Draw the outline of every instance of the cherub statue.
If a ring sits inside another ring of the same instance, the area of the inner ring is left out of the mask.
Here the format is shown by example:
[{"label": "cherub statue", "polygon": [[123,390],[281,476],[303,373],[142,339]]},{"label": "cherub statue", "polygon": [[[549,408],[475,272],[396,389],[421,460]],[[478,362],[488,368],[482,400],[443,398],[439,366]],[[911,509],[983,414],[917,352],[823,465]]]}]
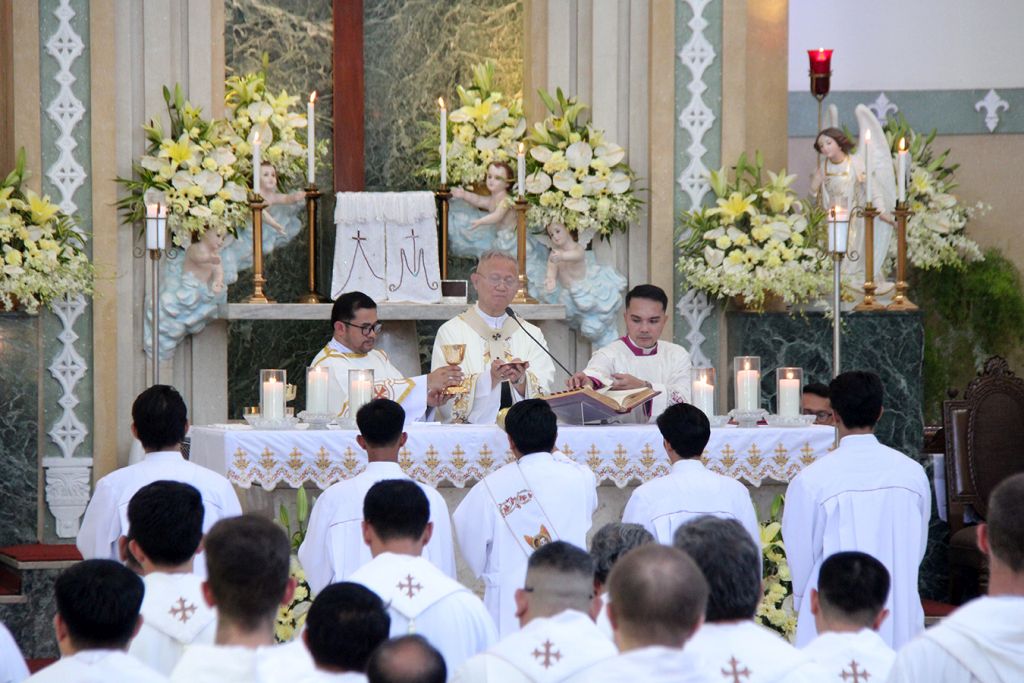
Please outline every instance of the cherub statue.
[{"label": "cherub statue", "polygon": [[553,222],[546,227],[546,234],[537,240],[549,247],[544,289],[537,298],[550,303],[564,304],[570,327],[578,330],[597,347],[603,347],[618,338],[617,322],[623,303],[622,296],[628,282],[613,266],[598,264],[593,252],[586,249],[596,231],[589,230],[577,235],[560,222]]},{"label": "cherub statue", "polygon": [[[849,210],[855,207],[862,208],[866,203],[867,170],[866,159],[870,157],[870,166],[872,191],[871,202],[879,213],[874,223],[874,268],[873,279],[878,287],[877,295],[885,295],[893,289],[893,283],[888,281],[884,268],[891,241],[897,190],[891,154],[884,131],[872,111],[864,105],[858,105],[855,112],[859,128],[859,139],[855,152],[853,143],[838,126],[838,114],[834,105],[829,108],[829,116],[832,125],[819,132],[814,144],[814,149],[822,155],[822,159],[812,179],[811,192],[816,194],[820,188],[823,206],[827,209],[838,207]],[[855,215],[850,223],[849,250],[860,255],[857,259],[846,259],[843,264],[844,282],[858,290],[862,290],[865,279],[864,268],[864,223],[862,215]]]},{"label": "cherub statue", "polygon": [[[490,249],[515,250],[516,217],[509,200],[509,189],[512,182],[513,172],[511,167],[506,161],[492,161],[487,168],[485,184],[489,195],[480,195],[462,188],[453,188],[452,197],[470,205],[465,208],[453,202],[452,212],[449,216],[449,248],[455,256],[476,257]],[[486,211],[486,215],[480,216],[478,211]]]},{"label": "cherub statue", "polygon": [[208,287],[215,295],[225,290],[224,273],[220,252],[225,240],[224,234],[220,231],[211,227],[206,230],[198,239],[194,239],[185,252],[184,272],[195,278],[199,283]]}]

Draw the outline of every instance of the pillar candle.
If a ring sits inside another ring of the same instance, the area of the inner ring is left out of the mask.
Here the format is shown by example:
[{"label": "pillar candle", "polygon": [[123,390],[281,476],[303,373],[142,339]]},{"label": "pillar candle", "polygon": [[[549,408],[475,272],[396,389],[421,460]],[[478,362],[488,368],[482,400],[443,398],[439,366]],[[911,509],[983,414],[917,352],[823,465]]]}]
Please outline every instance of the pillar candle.
[{"label": "pillar candle", "polygon": [[870,151],[871,149],[871,130],[866,130],[864,138],[864,160],[866,172],[865,203],[872,203],[872,171]]},{"label": "pillar candle", "polygon": [[317,95],[316,91],[312,91],[307,106],[307,182],[309,187],[312,187],[315,183],[315,102]]},{"label": "pillar candle", "polygon": [[741,370],[736,372],[736,395],[737,409],[743,411],[751,411],[759,409],[760,387],[760,372],[755,370]]},{"label": "pillar candle", "polygon": [[263,383],[263,393],[262,418],[269,420],[280,420],[284,418],[285,412],[285,402],[284,385],[273,376]]},{"label": "pillar candle", "polygon": [[163,250],[166,246],[166,207],[160,204],[148,204],[146,207],[146,248],[149,250]]},{"label": "pillar candle", "polygon": [[800,413],[801,394],[800,387],[800,380],[795,378],[785,378],[779,380],[778,412],[779,416],[786,417],[797,417]]},{"label": "pillar candle", "polygon": [[443,187],[447,185],[447,110],[443,98],[439,98],[441,139],[440,150],[440,183]]},{"label": "pillar candle", "polygon": [[709,417],[715,415],[714,398],[714,386],[707,382],[697,379],[692,382],[691,400],[692,404],[703,412]]},{"label": "pillar candle", "polygon": [[525,196],[525,181],[526,171],[525,148],[524,144],[521,142],[518,149],[517,164],[518,196]]},{"label": "pillar candle", "polygon": [[906,148],[905,139],[901,137],[900,141],[898,155],[898,180],[899,202],[903,204],[906,200],[906,194],[908,155]]},{"label": "pillar candle", "polygon": [[252,152],[253,180],[252,186],[254,194],[260,194],[261,156],[260,142],[259,133],[257,132],[254,137]]},{"label": "pillar candle", "polygon": [[846,253],[849,228],[849,212],[841,206],[836,206],[832,209],[828,224],[828,251],[838,253]]},{"label": "pillar candle", "polygon": [[321,414],[325,414],[329,412],[328,399],[329,375],[326,369],[322,367],[317,367],[310,370],[307,375],[306,410],[311,413]]}]

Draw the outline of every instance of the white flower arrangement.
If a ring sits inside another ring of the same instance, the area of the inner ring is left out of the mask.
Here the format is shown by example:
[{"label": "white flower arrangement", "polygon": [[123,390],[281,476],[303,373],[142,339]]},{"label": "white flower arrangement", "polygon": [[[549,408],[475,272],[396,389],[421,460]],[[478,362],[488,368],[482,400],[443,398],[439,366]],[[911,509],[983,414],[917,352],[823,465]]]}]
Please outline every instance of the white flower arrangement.
[{"label": "white flower arrangement", "polygon": [[816,245],[824,213],[800,201],[789,187],[796,176],[768,171],[769,183],[762,182],[763,161],[759,152],[752,166],[742,154],[735,168],[734,181],[730,183],[725,168],[709,173],[709,181],[716,198],[716,205],[683,213],[682,253],[677,267],[690,286],[720,297],[742,296],[747,306],[756,309],[762,307],[767,295],[776,294],[789,304],[811,301],[826,290],[829,284],[829,266]]},{"label": "white flower arrangement", "polygon": [[983,257],[980,246],[966,235],[966,226],[970,218],[984,213],[988,208],[980,203],[972,207],[965,207],[951,192],[957,185],[953,176],[958,165],[947,165],[948,150],[936,157],[931,148],[936,132],[924,136],[913,131],[903,116],[888,121],[885,130],[891,149],[896,153],[900,137],[906,138],[910,157],[909,178],[906,197],[909,209],[913,212],[907,223],[907,258],[914,267],[923,270],[942,268],[946,266],[961,267],[966,263],[980,261]]},{"label": "white flower arrangement", "polygon": [[626,153],[622,147],[605,139],[603,131],[578,123],[579,115],[587,108],[574,98],[567,98],[558,88],[555,99],[542,90],[539,94],[550,113],[543,122],[535,124],[528,137],[532,145],[527,160],[527,174],[524,193],[531,204],[527,215],[531,224],[545,226],[559,221],[577,235],[586,232],[607,236],[615,232],[627,232],[630,224],[637,217],[640,201],[635,192],[635,174],[625,161]]},{"label": "white flower arrangement", "polygon": [[128,190],[128,196],[118,202],[127,223],[134,223],[144,218],[147,204],[158,203],[167,207],[168,223],[174,244],[187,247],[194,235],[202,235],[209,226],[233,234],[246,222],[248,214],[246,179],[240,172],[238,152],[231,143],[232,131],[224,121],[208,121],[202,118],[200,110],[184,99],[180,86],[176,85],[173,94],[165,87],[163,91],[170,118],[170,134],[165,134],[159,121],[153,120],[143,128],[150,143],[147,152],[134,167],[134,179],[118,179]]},{"label": "white flower arrangement", "polygon": [[85,239],[75,228],[75,222],[46,196],[40,196],[23,185],[25,174],[25,154],[23,148],[18,155],[15,168],[0,184],[0,298],[1,308],[11,309],[21,305],[28,313],[35,313],[40,306],[51,306],[54,301],[69,295],[93,293],[94,270],[85,251]]},{"label": "white flower arrangement", "polygon": [[763,580],[762,584],[763,596],[755,615],[756,621],[762,625],[777,632],[791,642],[795,639],[797,615],[793,605],[792,580],[781,532],[780,513],[785,500],[780,494],[773,501],[769,520],[760,525],[763,569]]}]

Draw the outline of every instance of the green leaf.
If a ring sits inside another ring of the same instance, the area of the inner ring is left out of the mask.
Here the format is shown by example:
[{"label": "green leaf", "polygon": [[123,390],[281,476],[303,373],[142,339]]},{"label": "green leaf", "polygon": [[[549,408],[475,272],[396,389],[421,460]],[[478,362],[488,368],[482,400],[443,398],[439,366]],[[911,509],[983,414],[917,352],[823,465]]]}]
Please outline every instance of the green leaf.
[{"label": "green leaf", "polygon": [[557,114],[558,112],[557,106],[555,102],[547,92],[542,89],[538,89],[538,93],[542,101],[547,109],[553,114]]},{"label": "green leaf", "polygon": [[308,518],[309,511],[308,500],[306,493],[305,488],[300,486],[297,491],[296,499],[297,511],[297,518],[301,526]]},{"label": "green leaf", "polygon": [[290,531],[291,527],[289,514],[287,508],[284,504],[281,504],[279,508],[278,520],[286,530]]}]

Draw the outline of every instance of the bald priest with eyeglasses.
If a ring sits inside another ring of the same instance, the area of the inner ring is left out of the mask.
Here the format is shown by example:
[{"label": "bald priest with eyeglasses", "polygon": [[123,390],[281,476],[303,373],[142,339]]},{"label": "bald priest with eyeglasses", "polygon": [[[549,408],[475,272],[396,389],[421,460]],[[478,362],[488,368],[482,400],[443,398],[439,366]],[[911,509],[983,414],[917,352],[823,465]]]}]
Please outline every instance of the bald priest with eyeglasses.
[{"label": "bald priest with eyeglasses", "polygon": [[333,337],[312,361],[312,367],[326,367],[330,373],[328,396],[329,410],[340,417],[348,415],[348,370],[374,370],[374,398],[388,398],[400,404],[412,421],[421,421],[426,418],[428,409],[440,405],[448,398],[443,391],[446,387],[461,384],[463,376],[459,366],[445,366],[425,375],[406,377],[392,364],[384,351],[374,348],[384,326],[377,318],[377,306],[374,300],[362,292],[354,291],[342,294],[333,304],[331,319]]},{"label": "bald priest with eyeglasses", "polygon": [[[505,312],[518,290],[518,264],[515,256],[499,251],[487,251],[480,256],[477,266],[470,278],[478,297],[477,303],[439,328],[433,347],[432,368],[435,372],[447,365],[444,351],[445,345],[464,345],[464,356],[460,366],[466,379],[467,391],[456,394],[452,401],[439,407],[438,411],[445,422],[486,424],[494,424],[499,410],[521,400],[548,393],[555,374],[554,364],[541,347],[546,348],[546,342],[539,328],[523,320],[522,327]],[[531,340],[523,328],[536,340]]]}]

